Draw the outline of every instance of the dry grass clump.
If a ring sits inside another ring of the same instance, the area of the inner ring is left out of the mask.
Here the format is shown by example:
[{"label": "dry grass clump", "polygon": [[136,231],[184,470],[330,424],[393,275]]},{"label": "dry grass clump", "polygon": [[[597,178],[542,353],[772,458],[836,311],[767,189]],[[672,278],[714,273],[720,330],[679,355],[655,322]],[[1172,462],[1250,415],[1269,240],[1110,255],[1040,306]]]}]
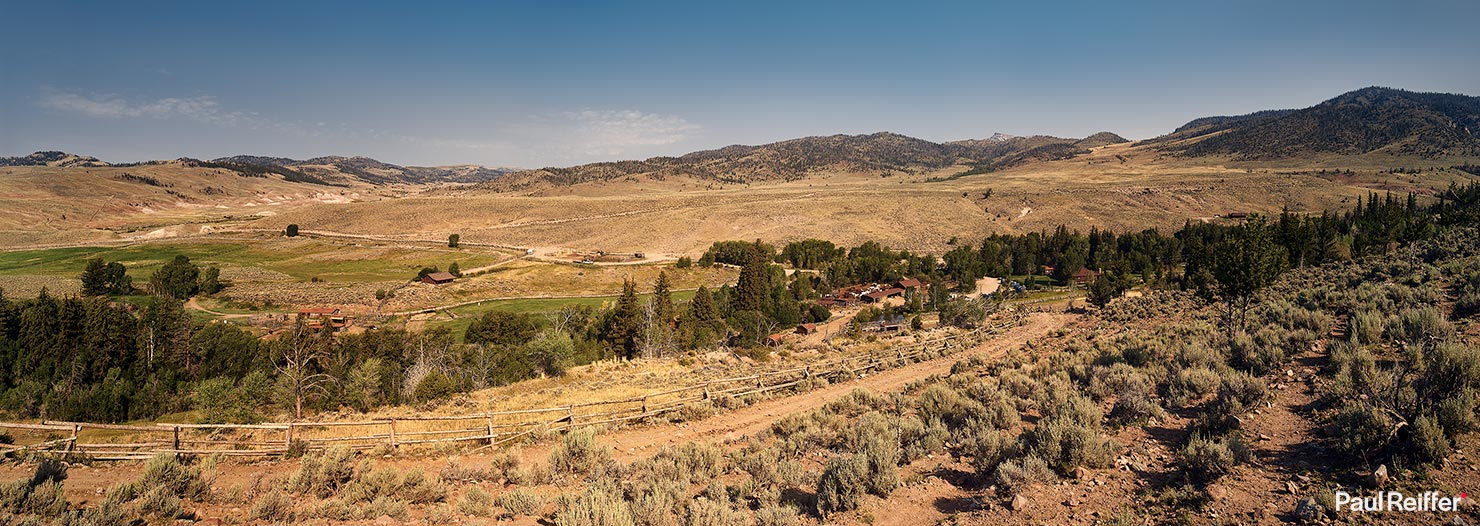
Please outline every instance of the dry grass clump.
[{"label": "dry grass clump", "polygon": [[1033,484],[1047,483],[1057,478],[1052,469],[1041,459],[1035,456],[1028,456],[1019,459],[1007,460],[998,465],[994,473],[994,479],[999,487],[1003,489],[1008,495],[1017,495]]}]

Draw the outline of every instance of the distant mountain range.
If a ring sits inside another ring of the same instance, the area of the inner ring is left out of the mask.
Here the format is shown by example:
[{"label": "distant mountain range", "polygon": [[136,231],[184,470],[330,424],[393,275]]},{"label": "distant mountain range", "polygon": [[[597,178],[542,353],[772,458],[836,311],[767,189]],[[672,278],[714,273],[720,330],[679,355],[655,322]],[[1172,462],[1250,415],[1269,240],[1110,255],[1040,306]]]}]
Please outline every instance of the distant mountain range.
[{"label": "distant mountain range", "polygon": [[1043,136],[1019,137],[1000,134],[984,139],[938,143],[893,133],[883,132],[865,135],[837,135],[808,137],[755,146],[735,145],[713,150],[699,151],[676,157],[657,157],[641,160],[602,162],[563,168],[545,168],[511,173],[483,185],[486,189],[519,190],[551,185],[561,186],[642,176],[658,180],[681,177],[723,183],[743,183],[798,180],[819,172],[861,173],[918,172],[963,165],[999,169],[1034,161],[1059,159],[1087,152],[1089,148],[1129,141],[1112,133],[1102,132],[1083,139],[1072,139]]},{"label": "distant mountain range", "polygon": [[[958,175],[983,174],[1033,163],[1073,158],[1098,147],[1129,142],[1115,133],[1101,132],[1082,139],[995,134],[987,138],[938,143],[893,133],[815,136],[758,145],[735,145],[676,156],[525,170],[467,165],[428,167],[399,166],[364,157],[325,156],[305,160],[241,155],[204,161],[190,158],[115,166],[89,157],[53,151],[0,159],[0,166],[100,167],[177,163],[185,166],[226,170],[248,177],[276,177],[291,182],[331,186],[455,183],[479,183],[477,187],[504,192],[642,177],[650,180],[685,179],[733,184],[797,180],[823,173],[919,173],[963,166]],[[1147,148],[1186,158],[1209,157],[1239,160],[1286,159],[1319,154],[1352,155],[1383,154],[1432,158],[1480,156],[1480,97],[1370,87],[1346,93],[1308,108],[1263,111],[1242,115],[1197,118],[1166,135],[1137,142],[1133,148]]]},{"label": "distant mountain range", "polygon": [[1431,157],[1480,155],[1480,97],[1438,93],[1419,93],[1389,88],[1369,87],[1340,95],[1309,108],[1294,110],[1269,110],[1238,116],[1210,117],[1193,120],[1170,134],[1144,142],[1187,156],[1227,156],[1247,160],[1288,158],[1321,153],[1347,155],[1378,153]]},{"label": "distant mountain range", "polygon": [[126,167],[174,164],[186,167],[224,169],[249,177],[265,177],[274,174],[286,181],[331,186],[348,186],[358,183],[374,185],[445,183],[478,183],[492,180],[517,169],[466,165],[427,167],[400,166],[365,157],[326,156],[304,160],[276,157],[242,155],[206,160],[187,158],[168,160],[112,164],[90,157],[55,151],[45,151],[25,156],[0,158],[0,166],[103,167]]}]

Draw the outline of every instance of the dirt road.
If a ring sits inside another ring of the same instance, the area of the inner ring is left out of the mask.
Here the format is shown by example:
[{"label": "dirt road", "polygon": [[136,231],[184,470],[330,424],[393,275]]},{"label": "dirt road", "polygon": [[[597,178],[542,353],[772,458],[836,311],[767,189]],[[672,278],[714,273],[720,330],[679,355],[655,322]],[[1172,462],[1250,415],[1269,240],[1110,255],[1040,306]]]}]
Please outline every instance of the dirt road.
[{"label": "dirt road", "polygon": [[693,440],[709,440],[720,441],[740,438],[760,432],[787,415],[814,410],[861,387],[882,393],[900,390],[908,383],[934,375],[948,373],[954,363],[972,354],[984,353],[997,358],[1030,340],[1042,337],[1067,323],[1073,316],[1060,313],[1037,313],[1028,316],[1026,323],[967,351],[873,374],[856,380],[832,385],[805,393],[768,400],[747,407],[725,412],[701,421],[669,425],[647,426],[620,430],[606,434],[599,439],[615,448],[618,458],[626,460],[647,455],[666,445],[674,445]]},{"label": "dirt road", "polygon": [[[625,461],[645,457],[666,446],[697,440],[725,441],[759,433],[787,415],[814,410],[860,387],[880,392],[896,391],[913,381],[948,372],[955,362],[977,352],[999,357],[1030,340],[1044,336],[1068,323],[1074,316],[1060,313],[1035,313],[1027,316],[1025,324],[966,350],[943,357],[877,373],[805,393],[768,400],[693,422],[641,426],[608,432],[597,439],[613,448],[616,458]],[[143,470],[143,463],[103,463],[91,467],[79,466],[71,470],[65,485],[68,498],[74,503],[95,502],[106,488],[137,478]],[[225,463],[220,466],[215,485],[218,491],[237,486],[245,487],[260,479],[288,477],[298,468],[299,460],[267,460],[253,463]],[[435,473],[448,464],[449,458],[442,455],[408,456],[385,461],[403,468],[417,468],[429,473]],[[526,465],[545,462],[552,445],[541,444],[522,448],[521,456]],[[30,476],[34,466],[11,464],[0,467],[0,481],[15,480]],[[484,450],[473,454],[451,457],[458,464],[487,466],[493,454]]]}]

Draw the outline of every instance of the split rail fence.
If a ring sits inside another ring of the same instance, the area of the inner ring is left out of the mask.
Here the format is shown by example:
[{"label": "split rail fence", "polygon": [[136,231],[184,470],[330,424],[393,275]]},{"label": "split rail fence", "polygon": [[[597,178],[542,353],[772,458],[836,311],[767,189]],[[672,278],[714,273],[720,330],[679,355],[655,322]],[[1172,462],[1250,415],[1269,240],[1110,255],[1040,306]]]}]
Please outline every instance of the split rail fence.
[{"label": "split rail fence", "polygon": [[620,424],[649,419],[678,411],[692,404],[711,404],[724,397],[741,398],[809,385],[817,377],[837,383],[868,373],[953,354],[1022,323],[1022,314],[1012,313],[976,330],[806,366],[709,381],[631,398],[549,407],[449,416],[413,416],[354,421],[298,422],[251,424],[202,424],[164,423],[133,425],[53,421],[34,423],[0,422],[0,429],[20,435],[39,436],[38,442],[22,445],[0,444],[0,455],[28,453],[52,455],[78,455],[94,460],[143,460],[160,454],[258,457],[283,456],[293,450],[315,450],[341,445],[358,450],[433,444],[466,443],[496,446],[517,442],[536,432],[555,432],[577,427]]}]

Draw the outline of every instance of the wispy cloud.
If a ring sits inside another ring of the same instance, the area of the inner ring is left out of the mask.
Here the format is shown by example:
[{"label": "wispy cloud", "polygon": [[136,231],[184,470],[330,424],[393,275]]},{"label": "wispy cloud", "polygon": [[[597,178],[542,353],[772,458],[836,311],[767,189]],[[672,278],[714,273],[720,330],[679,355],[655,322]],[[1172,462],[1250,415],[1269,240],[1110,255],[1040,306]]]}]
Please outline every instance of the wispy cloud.
[{"label": "wispy cloud", "polygon": [[39,102],[42,107],[98,118],[133,118],[144,117],[161,119],[184,118],[206,123],[234,126],[260,124],[252,113],[225,109],[212,96],[202,96],[183,98],[170,97],[155,100],[133,101],[114,95],[90,95],[63,91],[45,90]]},{"label": "wispy cloud", "polygon": [[635,147],[668,145],[683,141],[700,132],[702,127],[677,116],[648,113],[632,110],[601,111],[585,110],[577,112],[567,112],[563,116],[577,123],[573,146],[592,154],[619,155]]}]

